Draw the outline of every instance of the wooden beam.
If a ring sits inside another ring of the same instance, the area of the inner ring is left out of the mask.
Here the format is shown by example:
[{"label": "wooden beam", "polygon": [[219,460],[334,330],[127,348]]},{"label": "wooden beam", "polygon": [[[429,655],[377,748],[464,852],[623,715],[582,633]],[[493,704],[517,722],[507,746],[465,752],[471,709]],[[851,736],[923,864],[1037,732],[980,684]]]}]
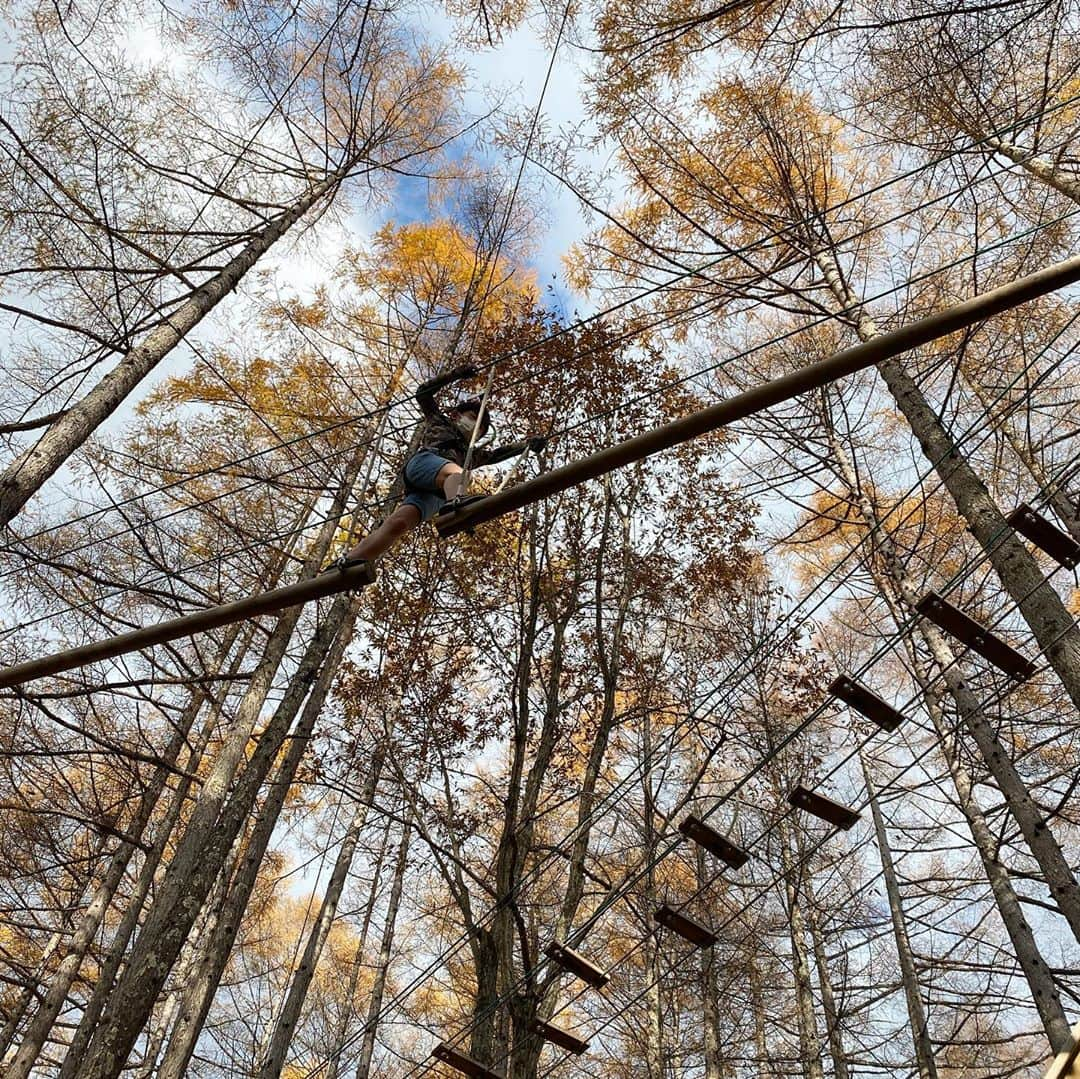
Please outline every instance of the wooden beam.
[{"label": "wooden beam", "polygon": [[849,348],[664,425],[623,441],[438,518],[435,525],[440,535],[447,536],[460,532],[715,430],[938,339],[1080,280],[1080,256],[1075,256]]},{"label": "wooden beam", "polygon": [[276,612],[344,591],[359,589],[373,583],[375,576],[371,563],[360,562],[340,570],[332,569],[284,587],[197,612],[93,643],[0,669],[0,688],[15,686],[34,679],[61,672],[236,622]]},{"label": "wooden beam", "polygon": [[438,1045],[432,1052],[434,1058],[472,1079],[504,1079],[503,1075],[488,1068],[473,1058],[443,1042]]},{"label": "wooden beam", "polygon": [[678,831],[698,844],[735,869],[741,868],[749,859],[749,854],[722,835],[699,818],[690,814],[679,824]]},{"label": "wooden beam", "polygon": [[1036,671],[1036,665],[995,633],[979,623],[935,591],[930,590],[915,604],[918,612],[1017,681],[1024,681]]},{"label": "wooden beam", "polygon": [[545,1040],[560,1046],[578,1057],[588,1049],[589,1043],[561,1028],[537,1019],[532,1022],[531,1030]]}]

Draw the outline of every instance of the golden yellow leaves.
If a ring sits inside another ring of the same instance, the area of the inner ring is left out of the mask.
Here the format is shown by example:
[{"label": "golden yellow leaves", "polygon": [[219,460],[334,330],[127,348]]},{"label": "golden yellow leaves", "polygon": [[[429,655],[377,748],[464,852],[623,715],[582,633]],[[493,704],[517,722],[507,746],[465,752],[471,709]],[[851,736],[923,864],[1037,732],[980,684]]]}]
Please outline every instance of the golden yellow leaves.
[{"label": "golden yellow leaves", "polygon": [[[905,554],[915,554],[945,577],[960,571],[965,563],[964,546],[965,528],[951,501],[943,494],[907,494],[898,497],[870,486],[864,494],[879,522],[881,538],[895,545]],[[813,496],[797,527],[782,544],[797,558],[797,576],[803,584],[814,585],[863,544],[874,545],[874,539],[856,494],[842,490],[819,492]]]},{"label": "golden yellow leaves", "polygon": [[364,278],[355,277],[356,284],[371,284],[382,294],[399,300],[407,299],[411,306],[426,314],[448,313],[459,314],[466,306],[483,308],[484,323],[493,323],[504,317],[511,302],[533,304],[538,298],[534,275],[512,265],[504,256],[490,257],[478,251],[477,241],[448,219],[400,225],[390,222],[376,233],[372,256],[358,263]]}]

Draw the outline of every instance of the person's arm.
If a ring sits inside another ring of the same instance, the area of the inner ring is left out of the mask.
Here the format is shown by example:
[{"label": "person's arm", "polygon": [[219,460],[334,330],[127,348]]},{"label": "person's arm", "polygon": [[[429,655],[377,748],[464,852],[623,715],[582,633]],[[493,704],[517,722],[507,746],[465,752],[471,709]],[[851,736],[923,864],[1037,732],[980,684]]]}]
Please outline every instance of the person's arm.
[{"label": "person's arm", "polygon": [[416,399],[424,415],[429,418],[441,418],[441,413],[435,400],[435,395],[448,385],[456,381],[473,377],[479,372],[474,366],[467,365],[455,369],[444,375],[426,381],[419,386],[416,392]]},{"label": "person's arm", "polygon": [[520,455],[528,450],[536,454],[540,454],[547,443],[547,439],[541,436],[533,436],[520,442],[505,445],[489,451],[483,450],[474,450],[474,467],[480,467],[501,462]]}]

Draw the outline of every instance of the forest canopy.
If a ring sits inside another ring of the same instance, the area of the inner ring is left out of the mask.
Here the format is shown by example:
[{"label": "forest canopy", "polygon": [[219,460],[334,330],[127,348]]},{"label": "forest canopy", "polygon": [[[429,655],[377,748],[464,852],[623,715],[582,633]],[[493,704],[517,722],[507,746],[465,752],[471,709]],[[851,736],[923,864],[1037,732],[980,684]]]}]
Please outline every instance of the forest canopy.
[{"label": "forest canopy", "polygon": [[[1077,285],[1047,289],[773,404],[444,538],[432,516],[461,497],[495,495],[862,345],[976,297],[1075,258],[1080,231],[1080,12],[1061,1],[655,0],[263,3],[11,0],[5,5],[0,144],[0,668],[308,581],[330,594],[0,688],[0,1057],[4,1077],[336,1079],[865,1079],[1028,1079],[1071,1045],[1080,999],[1080,378]],[[362,560],[372,581],[361,589],[334,583]]]}]

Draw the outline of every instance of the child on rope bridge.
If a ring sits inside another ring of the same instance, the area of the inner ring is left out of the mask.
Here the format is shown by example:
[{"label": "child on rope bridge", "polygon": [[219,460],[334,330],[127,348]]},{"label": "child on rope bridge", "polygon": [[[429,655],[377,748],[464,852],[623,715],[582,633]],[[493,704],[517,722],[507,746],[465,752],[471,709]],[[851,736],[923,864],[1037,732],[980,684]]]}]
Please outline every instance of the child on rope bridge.
[{"label": "child on rope bridge", "polygon": [[451,504],[452,509],[485,496],[461,499],[467,459],[471,468],[500,463],[528,451],[540,453],[548,440],[539,436],[493,449],[486,449],[477,444],[488,432],[491,426],[483,398],[462,398],[444,413],[436,403],[436,394],[453,382],[474,377],[478,372],[474,366],[464,366],[422,384],[415,395],[424,416],[419,438],[419,447],[407,461],[402,471],[405,496],[399,506],[371,533],[334,564],[338,568],[376,559],[425,521]]}]

